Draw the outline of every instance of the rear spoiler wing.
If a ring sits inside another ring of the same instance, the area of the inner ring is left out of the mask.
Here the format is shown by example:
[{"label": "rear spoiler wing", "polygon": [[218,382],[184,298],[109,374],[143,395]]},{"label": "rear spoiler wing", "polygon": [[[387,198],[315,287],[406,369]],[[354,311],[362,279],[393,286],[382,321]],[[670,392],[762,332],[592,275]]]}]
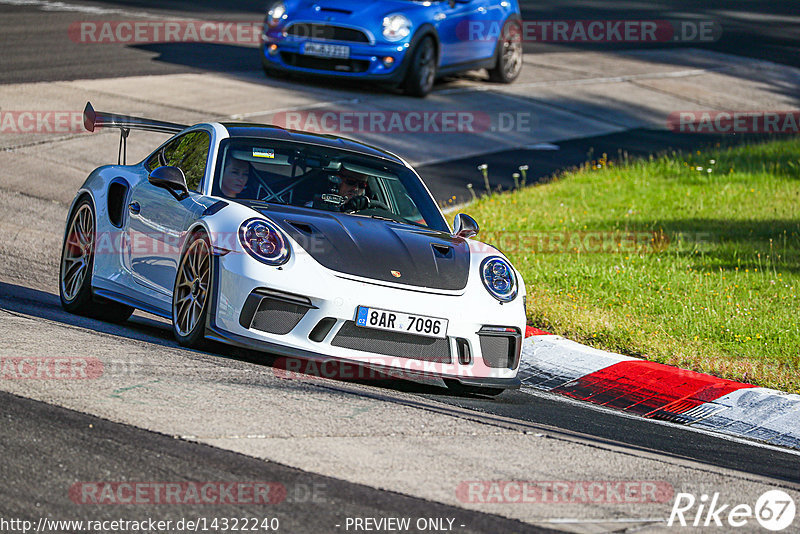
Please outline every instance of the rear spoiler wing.
[{"label": "rear spoiler wing", "polygon": [[170,134],[177,134],[190,126],[186,125],[143,118],[96,111],[88,101],[83,113],[85,129],[92,133],[97,128],[107,128],[112,127],[119,128],[121,133],[118,163],[126,164],[126,158],[127,138],[131,130],[139,130]]}]

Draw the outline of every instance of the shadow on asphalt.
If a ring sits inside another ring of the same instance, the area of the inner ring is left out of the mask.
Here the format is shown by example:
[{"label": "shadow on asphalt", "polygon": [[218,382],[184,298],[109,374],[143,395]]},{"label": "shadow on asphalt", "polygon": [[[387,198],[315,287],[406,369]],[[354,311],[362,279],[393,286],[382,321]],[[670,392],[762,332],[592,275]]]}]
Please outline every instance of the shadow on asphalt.
[{"label": "shadow on asphalt", "polygon": [[532,43],[526,46],[525,53],[538,53],[558,51],[622,51],[635,49],[680,48],[696,47],[713,51],[771,61],[800,67],[800,26],[795,15],[800,11],[800,0],[784,0],[780,2],[732,2],[728,0],[663,0],[656,2],[588,2],[584,0],[521,0],[523,19],[533,21],[586,20],[614,21],[627,20],[662,21],[712,21],[721,28],[722,32],[717,41],[708,42],[686,43],[662,42],[653,44],[647,43],[566,43],[552,44]]},{"label": "shadow on asphalt", "polygon": [[[416,101],[415,97],[404,96],[400,91],[392,87],[376,83],[338,78],[330,78],[294,73],[288,73],[278,76],[267,76],[261,68],[260,49],[235,45],[204,43],[164,43],[160,44],[136,45],[129,47],[154,55],[152,61],[180,66],[203,71],[245,74],[249,81],[264,84],[285,83],[292,84],[292,89],[297,92],[303,92],[313,88],[317,90],[335,89],[366,95],[385,94]],[[446,89],[448,83],[462,78],[482,81],[489,84],[487,76],[476,77],[473,72],[462,76],[447,77],[437,81],[436,90]]]},{"label": "shadow on asphalt", "polygon": [[479,197],[482,189],[476,185],[482,183],[482,178],[477,169],[478,165],[485,164],[489,165],[490,181],[494,188],[500,187],[507,192],[514,187],[513,175],[521,165],[528,165],[527,184],[543,183],[562,172],[578,167],[589,161],[600,158],[606,153],[610,160],[617,162],[625,158],[641,158],[674,152],[690,153],[765,141],[776,138],[759,134],[746,135],[677,133],[665,130],[647,129],[640,128],[606,135],[582,138],[556,143],[557,150],[521,148],[462,158],[457,160],[415,167],[417,171],[426,183],[436,200],[460,204],[471,201],[471,195],[465,184],[474,183]]},{"label": "shadow on asphalt", "polygon": [[[370,381],[353,381],[319,382],[320,387],[336,388],[336,384],[361,383],[373,388],[359,393],[396,403],[391,392],[403,392],[418,395],[420,399],[407,401],[424,409],[431,409],[424,399],[441,402],[437,409],[447,410],[447,404],[485,415],[487,424],[494,424],[492,418],[498,416],[513,420],[535,432],[544,434],[565,432],[594,445],[622,447],[631,450],[656,452],[677,458],[690,459],[711,465],[753,473],[798,483],[797,456],[789,452],[765,449],[721,439],[712,435],[696,433],[682,427],[661,425],[650,420],[626,417],[620,414],[598,411],[593,407],[567,403],[557,397],[522,391],[508,391],[491,400],[478,396],[455,395],[442,388],[437,388],[400,380]],[[61,309],[58,297],[53,294],[0,281],[0,309],[41,318],[68,326],[76,326],[111,335],[178,349],[168,323],[137,316],[119,325],[69,314]],[[219,345],[209,353],[216,356],[275,368],[276,357]],[[263,383],[240,377],[234,380],[263,387]]]},{"label": "shadow on asphalt", "polygon": [[[287,373],[293,378],[292,369],[301,367],[287,364],[287,359],[268,353],[234,347],[210,341],[204,351],[183,348],[175,341],[171,327],[167,321],[138,312],[127,321],[117,324],[69,313],[62,309],[58,295],[6,282],[0,282],[0,309],[14,313],[32,316],[70,326],[75,326],[110,335],[193,352],[202,352],[221,357],[273,368],[277,377]],[[364,369],[360,371],[352,369],[337,370],[338,375],[320,372],[318,376],[297,376],[302,380],[313,380],[317,378],[328,378],[339,382],[373,386],[381,389],[445,397],[460,396],[474,398],[484,398],[479,395],[453,392],[443,387],[394,378]],[[310,365],[303,368],[310,371],[319,370],[318,366]],[[351,379],[356,376],[369,378],[363,379]]]}]

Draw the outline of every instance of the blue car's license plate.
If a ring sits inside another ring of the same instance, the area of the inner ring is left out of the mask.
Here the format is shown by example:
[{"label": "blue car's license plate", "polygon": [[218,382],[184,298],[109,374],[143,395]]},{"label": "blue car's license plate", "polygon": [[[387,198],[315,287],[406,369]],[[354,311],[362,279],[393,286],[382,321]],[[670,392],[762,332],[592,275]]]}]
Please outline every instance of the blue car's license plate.
[{"label": "blue car's license plate", "polygon": [[309,42],[304,44],[303,53],[306,55],[326,58],[349,59],[350,55],[350,46],[326,44]]},{"label": "blue car's license plate", "polygon": [[356,321],[357,326],[431,337],[446,338],[447,334],[448,320],[444,319],[367,307],[359,306],[357,310]]}]

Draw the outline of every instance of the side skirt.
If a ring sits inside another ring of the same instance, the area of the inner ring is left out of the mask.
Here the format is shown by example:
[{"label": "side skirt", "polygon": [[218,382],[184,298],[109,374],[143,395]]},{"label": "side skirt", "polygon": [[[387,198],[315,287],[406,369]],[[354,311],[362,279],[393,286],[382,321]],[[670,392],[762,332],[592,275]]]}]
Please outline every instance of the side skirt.
[{"label": "side skirt", "polygon": [[93,288],[93,296],[121,303],[146,312],[171,320],[172,316],[171,310],[165,310],[161,308],[153,306],[142,301],[110,290]]}]

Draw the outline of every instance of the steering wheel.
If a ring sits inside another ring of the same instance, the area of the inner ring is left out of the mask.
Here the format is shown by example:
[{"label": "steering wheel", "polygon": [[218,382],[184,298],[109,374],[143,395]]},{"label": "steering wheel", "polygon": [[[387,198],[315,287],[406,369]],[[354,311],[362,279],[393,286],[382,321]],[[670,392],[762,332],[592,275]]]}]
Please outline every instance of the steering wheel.
[{"label": "steering wheel", "polygon": [[368,209],[374,208],[381,209],[388,211],[391,211],[389,207],[384,203],[383,202],[378,200],[370,199],[370,203]]}]

